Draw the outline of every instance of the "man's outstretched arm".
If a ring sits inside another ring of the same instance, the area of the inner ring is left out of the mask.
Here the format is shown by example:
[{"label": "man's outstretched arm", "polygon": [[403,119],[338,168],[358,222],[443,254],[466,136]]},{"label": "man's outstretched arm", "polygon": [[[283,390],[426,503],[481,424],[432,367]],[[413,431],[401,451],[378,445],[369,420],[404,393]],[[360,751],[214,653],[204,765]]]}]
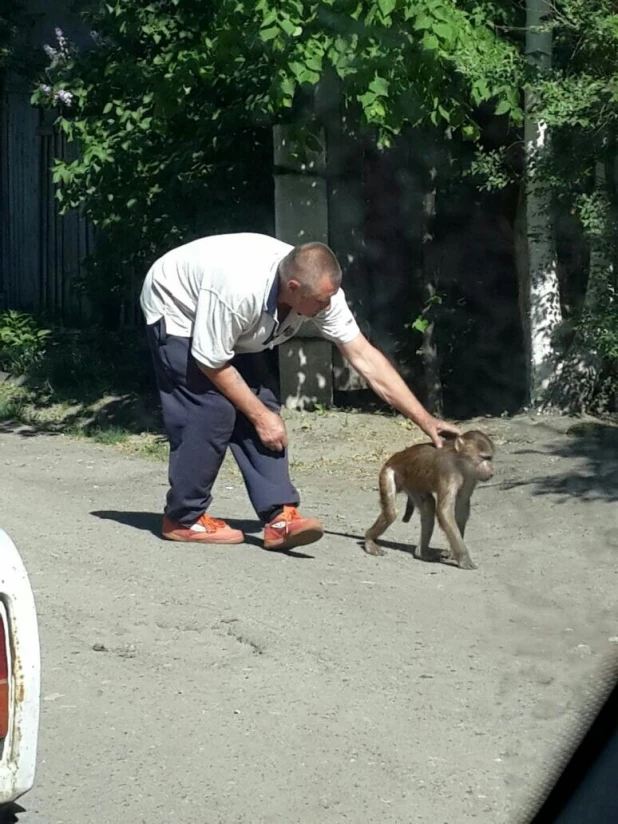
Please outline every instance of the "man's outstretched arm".
[{"label": "man's outstretched arm", "polygon": [[337,345],[341,354],[367,382],[374,392],[386,402],[412,421],[424,431],[436,446],[440,447],[442,443],[439,433],[451,433],[458,436],[462,432],[455,426],[436,418],[428,412],[418,400],[386,357],[367,340],[362,332],[349,343]]}]

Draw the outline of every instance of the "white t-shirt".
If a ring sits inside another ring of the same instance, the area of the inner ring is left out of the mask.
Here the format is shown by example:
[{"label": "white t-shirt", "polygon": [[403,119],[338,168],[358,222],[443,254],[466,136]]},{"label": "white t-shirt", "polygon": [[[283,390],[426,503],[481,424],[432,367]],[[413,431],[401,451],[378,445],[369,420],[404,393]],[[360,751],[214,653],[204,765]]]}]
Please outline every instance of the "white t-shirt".
[{"label": "white t-shirt", "polygon": [[[280,261],[294,247],[267,235],[252,233],[237,233],[206,237],[188,243],[165,254],[152,265],[142,287],[140,302],[147,324],[153,324],[163,317],[168,335],[192,338],[191,351],[196,360],[210,368],[220,368],[232,359],[235,354],[262,351],[280,344],[294,335],[307,319],[292,310],[280,325],[277,316],[277,268]],[[333,342],[343,344],[351,341],[361,332],[346,301],[343,290],[339,289],[332,299],[329,309],[310,319],[325,338]]]}]

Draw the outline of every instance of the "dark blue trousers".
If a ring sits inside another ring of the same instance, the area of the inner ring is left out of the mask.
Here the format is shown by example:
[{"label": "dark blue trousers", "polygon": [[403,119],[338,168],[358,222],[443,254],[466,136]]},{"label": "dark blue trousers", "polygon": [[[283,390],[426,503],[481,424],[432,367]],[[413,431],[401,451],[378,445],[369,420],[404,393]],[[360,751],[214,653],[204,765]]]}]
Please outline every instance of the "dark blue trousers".
[{"label": "dark blue trousers", "polygon": [[[165,513],[171,519],[189,525],[202,515],[211,504],[213,486],[229,445],[241,473],[250,499],[257,516],[265,523],[286,504],[299,505],[299,493],[290,481],[287,451],[277,452],[267,449],[261,442],[253,425],[212,383],[203,373],[190,353],[191,339],[166,335],[164,319],[146,328],[162,406],[164,424],[170,445],[168,477],[169,483]],[[232,362],[252,390],[270,410],[280,413],[279,384],[275,352],[237,355]]]}]

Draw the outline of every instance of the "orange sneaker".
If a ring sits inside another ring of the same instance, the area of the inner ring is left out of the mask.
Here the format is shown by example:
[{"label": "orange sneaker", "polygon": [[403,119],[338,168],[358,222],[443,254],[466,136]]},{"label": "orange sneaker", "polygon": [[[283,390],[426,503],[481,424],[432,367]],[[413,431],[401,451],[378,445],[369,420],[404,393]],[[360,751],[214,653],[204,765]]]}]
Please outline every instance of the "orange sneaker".
[{"label": "orange sneaker", "polygon": [[264,548],[286,550],[298,546],[310,544],[318,540],[322,537],[324,530],[322,523],[317,518],[302,518],[296,507],[285,505],[282,513],[269,522],[264,529]]},{"label": "orange sneaker", "polygon": [[162,535],[165,539],[183,542],[192,542],[212,544],[238,544],[244,541],[243,531],[230,527],[224,520],[216,519],[204,513],[195,523],[188,527],[183,524],[174,521],[165,516],[163,517]]}]

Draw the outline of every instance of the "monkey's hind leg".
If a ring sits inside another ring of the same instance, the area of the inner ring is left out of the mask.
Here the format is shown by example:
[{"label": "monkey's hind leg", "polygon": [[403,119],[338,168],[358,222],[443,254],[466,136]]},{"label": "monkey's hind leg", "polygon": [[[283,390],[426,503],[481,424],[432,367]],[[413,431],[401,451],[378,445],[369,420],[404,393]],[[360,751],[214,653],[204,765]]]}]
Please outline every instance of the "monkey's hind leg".
[{"label": "monkey's hind leg", "polygon": [[395,472],[391,467],[386,466],[381,469],[379,480],[379,490],[381,511],[373,525],[366,531],[365,536],[364,550],[369,554],[377,556],[385,555],[385,551],[379,547],[376,541],[396,519],[395,499],[398,490]]},{"label": "monkey's hind leg", "polygon": [[415,553],[415,556],[423,560],[436,560],[429,552],[429,545],[433,534],[435,523],[435,503],[433,495],[430,493],[415,496],[415,502],[419,510],[421,521],[421,534],[419,543]]}]

